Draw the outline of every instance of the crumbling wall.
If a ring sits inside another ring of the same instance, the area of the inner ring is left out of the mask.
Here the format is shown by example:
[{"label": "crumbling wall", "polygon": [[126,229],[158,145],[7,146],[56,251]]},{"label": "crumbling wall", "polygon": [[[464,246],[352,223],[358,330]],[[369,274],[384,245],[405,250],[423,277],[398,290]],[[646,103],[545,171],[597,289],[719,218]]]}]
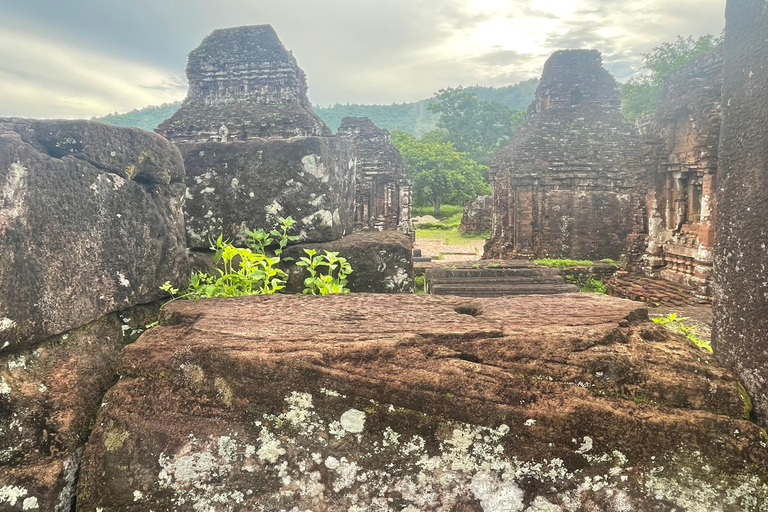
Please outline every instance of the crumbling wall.
[{"label": "crumbling wall", "polygon": [[461,234],[487,235],[490,231],[492,226],[493,204],[493,196],[482,195],[476,197],[464,204],[461,222],[459,230]]},{"label": "crumbling wall", "polygon": [[390,132],[379,128],[370,119],[363,117],[346,117],[342,121],[338,132],[338,136],[354,145],[357,151],[357,180],[355,225],[357,229],[368,230],[386,230],[399,229],[412,238],[415,234],[410,218],[411,214],[412,182],[405,175],[401,153],[391,144]]},{"label": "crumbling wall", "polygon": [[657,111],[642,128],[645,141],[644,166],[649,184],[647,201],[648,221],[647,246],[640,263],[644,273],[691,287],[696,295],[702,299],[711,296],[712,270],[717,190],[716,185],[718,147],[721,122],[722,48],[718,48],[694,59],[682,68],[671,73],[666,80]]},{"label": "crumbling wall", "polygon": [[718,185],[718,216],[716,225],[713,348],[720,359],[732,367],[740,377],[754,401],[756,419],[764,427],[768,427],[768,304],[768,38],[768,4],[763,0],[729,0],[726,9],[726,27],[724,49],[723,116],[719,154]]},{"label": "crumbling wall", "polygon": [[0,510],[35,510],[68,512],[74,502],[76,477],[83,449],[94,423],[103,395],[118,379],[117,362],[121,349],[158,318],[159,301],[167,295],[158,288],[167,280],[178,287],[188,274],[183,223],[184,169],[180,152],[164,138],[135,128],[122,128],[89,121],[50,121],[0,118]]},{"label": "crumbling wall", "polygon": [[516,133],[511,142],[492,157],[490,173],[493,184],[494,209],[492,234],[486,246],[485,259],[514,255],[583,259],[620,258],[626,251],[628,237],[643,231],[643,192],[639,177],[639,139],[631,126],[624,121],[619,111],[620,103],[616,81],[602,66],[601,54],[595,50],[569,50],[554,52],[545,65],[534,103],[528,109],[524,126]]}]

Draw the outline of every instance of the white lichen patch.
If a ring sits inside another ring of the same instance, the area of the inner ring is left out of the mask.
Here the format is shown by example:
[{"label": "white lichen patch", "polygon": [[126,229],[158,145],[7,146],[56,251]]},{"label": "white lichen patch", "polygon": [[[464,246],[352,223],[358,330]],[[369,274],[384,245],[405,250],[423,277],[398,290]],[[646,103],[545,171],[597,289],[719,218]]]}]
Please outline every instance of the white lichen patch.
[{"label": "white lichen patch", "polygon": [[304,217],[301,221],[302,224],[308,226],[313,225],[317,225],[320,227],[332,227],[334,224],[333,216],[331,212],[327,210],[320,210],[312,214]]},{"label": "white lichen patch", "polygon": [[6,503],[10,506],[15,506],[18,501],[28,494],[28,489],[18,486],[10,485],[5,485],[0,488],[0,504]]},{"label": "white lichen patch", "polygon": [[[401,512],[410,511],[450,512],[469,499],[479,503],[482,512],[566,512],[604,509],[619,512],[643,510],[635,501],[637,491],[646,493],[646,502],[676,503],[680,510],[713,510],[710,505],[724,499],[735,506],[725,510],[758,510],[768,499],[766,484],[746,478],[741,486],[728,489],[711,487],[685,476],[694,472],[665,457],[665,464],[678,464],[674,470],[659,465],[637,484],[637,466],[618,450],[600,453],[591,435],[578,438],[568,447],[557,447],[581,456],[586,463],[572,470],[558,457],[524,461],[514,456],[516,445],[534,424],[519,418],[516,429],[504,424],[494,428],[440,419],[381,403],[363,413],[368,404],[325,389],[314,394],[294,391],[285,397],[281,414],[263,414],[244,431],[230,432],[219,437],[190,435],[190,440],[175,453],[160,456],[159,488],[172,490],[171,506],[209,512],[242,510],[300,512],[307,510]],[[535,496],[522,489],[541,488],[547,495]],[[707,460],[692,460],[697,470],[707,465]],[[417,417],[420,427],[407,427]]]},{"label": "white lichen patch", "polygon": [[125,277],[123,273],[119,272],[117,273],[118,281],[119,285],[125,287],[130,287],[130,281]]},{"label": "white lichen patch", "polygon": [[310,174],[322,182],[325,183],[329,182],[330,174],[325,166],[321,161],[321,157],[317,155],[307,155],[302,158],[302,161],[304,171]]},{"label": "white lichen patch", "polygon": [[352,433],[358,433],[363,431],[365,423],[366,416],[365,412],[354,409],[350,409],[343,413],[340,419],[340,422],[345,431]]},{"label": "white lichen patch", "polygon": [[39,505],[37,497],[31,496],[32,497],[25,498],[22,504],[22,510],[37,510],[39,509]]},{"label": "white lichen patch", "polygon": [[0,332],[10,329],[16,326],[16,322],[6,317],[4,317],[0,319]]}]

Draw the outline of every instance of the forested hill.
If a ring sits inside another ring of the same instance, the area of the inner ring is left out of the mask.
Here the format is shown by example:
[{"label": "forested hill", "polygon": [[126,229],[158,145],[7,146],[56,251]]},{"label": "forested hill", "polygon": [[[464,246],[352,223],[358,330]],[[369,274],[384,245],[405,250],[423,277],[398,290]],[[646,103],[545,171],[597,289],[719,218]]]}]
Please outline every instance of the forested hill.
[{"label": "forested hill", "polygon": [[148,106],[141,109],[136,109],[123,114],[116,113],[93,119],[117,126],[122,126],[137,127],[149,131],[153,131],[160,123],[169,118],[181,107],[181,101],[163,104],[159,106]]},{"label": "forested hill", "polygon": [[[435,128],[439,116],[430,112],[427,108],[432,99],[425,99],[418,102],[386,105],[337,104],[331,107],[314,107],[315,111],[335,133],[344,117],[369,117],[377,126],[390,130],[401,130],[418,136]],[[525,110],[533,100],[538,79],[531,79],[517,84],[499,88],[474,86],[465,88],[465,90],[475,93],[480,101],[497,102],[504,104],[513,109]],[[170,117],[180,107],[181,101],[157,106],[150,106],[121,114],[117,113],[94,119],[118,126],[132,126],[152,131],[164,120]]]}]

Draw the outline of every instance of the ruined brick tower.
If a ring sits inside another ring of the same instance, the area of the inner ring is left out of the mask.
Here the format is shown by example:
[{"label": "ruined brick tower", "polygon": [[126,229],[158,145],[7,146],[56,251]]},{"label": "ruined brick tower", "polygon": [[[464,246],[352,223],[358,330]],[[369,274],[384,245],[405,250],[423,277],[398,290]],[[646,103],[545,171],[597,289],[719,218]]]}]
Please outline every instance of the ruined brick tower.
[{"label": "ruined brick tower", "polygon": [[412,182],[405,176],[402,155],[391,143],[390,133],[386,130],[378,128],[368,117],[345,117],[342,122],[337,135],[356,146],[358,155],[355,228],[362,230],[387,230],[398,229],[411,236],[415,234],[410,220],[411,210]]},{"label": "ruined brick tower", "polygon": [[306,75],[299,67],[292,53],[284,48],[273,28],[267,24],[215,30],[195,49],[189,54],[186,72],[189,82],[188,94],[180,110],[158,127],[157,132],[174,142],[192,142],[248,140],[254,138],[288,138],[298,136],[330,136],[330,130],[313,111],[307,95]]},{"label": "ruined brick tower", "polygon": [[703,300],[710,296],[712,275],[717,191],[716,182],[721,120],[721,92],[723,80],[723,49],[719,47],[692,60],[685,66],[669,74],[665,82],[656,113],[649,117],[641,129],[645,139],[645,153],[643,162],[649,181],[647,204],[648,218],[648,241],[645,253],[640,259],[637,254],[628,262],[631,268],[641,266],[647,275],[661,278],[691,287],[694,295]]},{"label": "ruined brick tower", "polygon": [[493,155],[490,172],[493,185],[494,212],[492,233],[487,243],[484,258],[496,258],[516,255],[581,259],[620,258],[634,233],[644,231],[644,214],[642,194],[638,193],[639,138],[620,114],[620,100],[616,82],[610,73],[603,68],[601,54],[596,50],[567,50],[554,53],[546,62],[535,99],[528,110],[525,123],[509,144]]}]

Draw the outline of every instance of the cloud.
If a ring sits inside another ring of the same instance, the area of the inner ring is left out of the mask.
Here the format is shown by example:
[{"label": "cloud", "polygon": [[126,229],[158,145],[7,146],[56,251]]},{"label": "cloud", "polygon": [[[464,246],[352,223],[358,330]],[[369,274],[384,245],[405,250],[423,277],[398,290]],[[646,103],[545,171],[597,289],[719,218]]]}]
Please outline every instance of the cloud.
[{"label": "cloud", "polygon": [[101,0],[39,0],[23,2],[6,2],[0,22],[0,115],[55,116],[77,117],[131,109],[178,99],[184,95],[186,55],[214,28],[271,23],[308,75],[311,101],[320,104],[405,102],[429,97],[438,88],[461,85],[506,85],[539,76],[545,59],[556,49],[589,47],[602,50],[606,67],[623,80],[637,71],[642,63],[640,54],[679,35],[719,33],[723,25],[724,0],[646,0],[642,2],[607,0],[366,0],[230,0],[225,4],[203,0],[133,0],[129,2],[105,2]]},{"label": "cloud", "polygon": [[0,32],[0,62],[4,63],[0,74],[0,114],[8,116],[35,116],[88,117],[105,112],[132,108],[136,105],[175,100],[183,97],[186,87],[165,70],[149,65],[121,60],[95,51],[63,45],[59,42],[32,37],[25,33],[5,29]]}]

